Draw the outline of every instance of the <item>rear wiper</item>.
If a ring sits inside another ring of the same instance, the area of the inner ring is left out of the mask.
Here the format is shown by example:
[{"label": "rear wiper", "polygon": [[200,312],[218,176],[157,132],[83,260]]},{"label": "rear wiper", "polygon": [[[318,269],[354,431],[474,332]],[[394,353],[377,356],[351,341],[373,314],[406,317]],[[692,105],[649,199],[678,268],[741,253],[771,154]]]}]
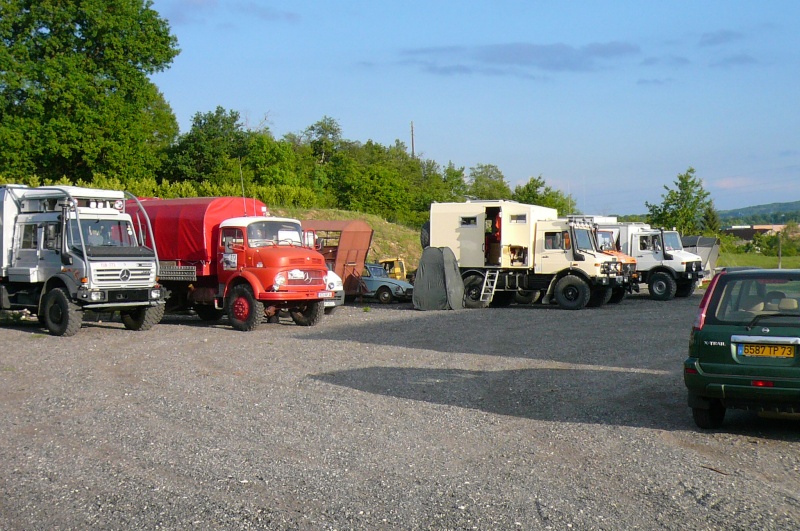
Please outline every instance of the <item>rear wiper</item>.
[{"label": "rear wiper", "polygon": [[756,324],[762,320],[767,318],[778,317],[796,317],[800,318],[800,314],[794,313],[775,313],[773,314],[760,314],[756,316],[750,321],[746,327],[747,330],[751,330]]}]

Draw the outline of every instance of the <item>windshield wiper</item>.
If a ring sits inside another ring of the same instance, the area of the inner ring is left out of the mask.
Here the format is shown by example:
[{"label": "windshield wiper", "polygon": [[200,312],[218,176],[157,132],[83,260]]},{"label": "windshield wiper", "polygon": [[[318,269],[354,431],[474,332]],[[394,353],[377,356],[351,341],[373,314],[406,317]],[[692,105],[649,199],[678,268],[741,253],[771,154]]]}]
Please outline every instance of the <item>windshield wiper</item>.
[{"label": "windshield wiper", "polygon": [[800,318],[800,314],[794,313],[775,313],[773,314],[761,314],[756,316],[750,321],[746,327],[747,330],[751,330],[756,324],[762,320],[767,318],[778,317],[796,317]]}]

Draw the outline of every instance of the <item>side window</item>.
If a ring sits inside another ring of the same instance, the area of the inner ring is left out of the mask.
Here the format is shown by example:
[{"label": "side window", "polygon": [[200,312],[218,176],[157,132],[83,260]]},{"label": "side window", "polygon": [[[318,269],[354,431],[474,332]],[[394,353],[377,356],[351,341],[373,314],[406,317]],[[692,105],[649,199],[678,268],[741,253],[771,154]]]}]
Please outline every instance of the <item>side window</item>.
[{"label": "side window", "polygon": [[221,243],[224,248],[225,252],[233,252],[233,245],[243,245],[244,242],[243,231],[238,228],[228,227],[230,228],[224,228],[221,232]]},{"label": "side window", "polygon": [[648,236],[640,236],[639,241],[639,250],[643,251],[646,250],[651,250],[651,248]]},{"label": "side window", "polygon": [[568,231],[563,231],[562,233],[563,249],[567,250],[571,249],[571,245],[569,233]]},{"label": "side window", "polygon": [[38,244],[37,241],[37,224],[27,224],[22,226],[22,230],[20,246],[21,249],[37,249]]},{"label": "side window", "polygon": [[560,232],[545,232],[545,249],[549,250],[560,249],[562,248],[562,236]]},{"label": "side window", "polygon": [[461,217],[460,220],[460,226],[463,227],[477,227],[477,217],[473,216],[471,217]]},{"label": "side window", "polygon": [[46,223],[44,227],[44,245],[45,249],[54,250],[52,249],[61,250],[61,233],[60,229],[61,225],[58,223]]}]

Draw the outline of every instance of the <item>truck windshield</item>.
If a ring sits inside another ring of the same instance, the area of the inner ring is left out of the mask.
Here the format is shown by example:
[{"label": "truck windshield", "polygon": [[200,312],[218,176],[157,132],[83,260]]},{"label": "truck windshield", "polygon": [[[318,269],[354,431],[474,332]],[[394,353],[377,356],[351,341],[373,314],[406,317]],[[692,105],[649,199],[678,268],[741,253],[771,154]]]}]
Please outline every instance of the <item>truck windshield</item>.
[{"label": "truck windshield", "polygon": [[615,250],[616,246],[612,232],[608,231],[597,231],[596,236],[599,250]]},{"label": "truck windshield", "polygon": [[259,221],[250,224],[247,229],[248,243],[249,247],[259,247],[267,245],[287,245],[294,244],[301,245],[301,239],[302,229],[299,223],[288,221]]},{"label": "truck windshield", "polygon": [[[126,220],[90,219],[80,219],[80,230],[83,234],[85,244],[90,247],[138,247],[132,225]],[[68,245],[79,250],[81,246],[77,219],[69,220]]]},{"label": "truck windshield", "polygon": [[664,234],[665,247],[667,251],[674,251],[683,250],[680,238],[677,232],[673,231],[665,231]]},{"label": "truck windshield", "polygon": [[575,228],[574,230],[576,241],[576,248],[580,250],[593,251],[595,250],[593,243],[593,239],[591,230],[579,228]]}]

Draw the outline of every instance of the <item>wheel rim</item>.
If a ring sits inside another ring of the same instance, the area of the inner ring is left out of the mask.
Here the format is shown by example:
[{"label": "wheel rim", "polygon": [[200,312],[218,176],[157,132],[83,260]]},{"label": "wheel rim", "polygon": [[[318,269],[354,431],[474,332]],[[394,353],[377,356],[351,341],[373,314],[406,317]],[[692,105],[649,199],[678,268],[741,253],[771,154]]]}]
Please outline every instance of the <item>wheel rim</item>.
[{"label": "wheel rim", "polygon": [[63,312],[61,308],[58,304],[52,304],[49,308],[47,313],[50,321],[55,324],[61,324],[64,318]]},{"label": "wheel rim", "polygon": [[662,281],[658,281],[653,283],[653,291],[657,294],[661,294],[665,293],[666,289],[666,283]]},{"label": "wheel rim", "polygon": [[570,301],[574,301],[578,299],[579,294],[577,288],[573,286],[569,286],[562,291],[564,298]]},{"label": "wheel rim", "polygon": [[244,297],[237,297],[234,301],[232,305],[232,311],[234,318],[238,319],[243,321],[247,319],[251,311],[251,307],[249,301]]}]

